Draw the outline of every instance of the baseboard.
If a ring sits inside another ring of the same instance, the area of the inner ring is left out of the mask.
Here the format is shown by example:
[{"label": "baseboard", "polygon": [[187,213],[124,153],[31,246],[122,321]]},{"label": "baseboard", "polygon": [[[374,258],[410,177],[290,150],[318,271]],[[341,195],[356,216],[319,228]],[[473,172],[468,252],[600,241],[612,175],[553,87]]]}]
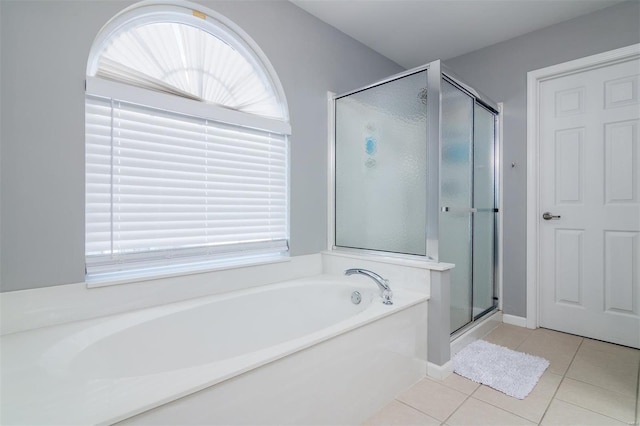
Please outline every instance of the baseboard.
[{"label": "baseboard", "polygon": [[432,378],[439,380],[443,380],[453,373],[453,365],[451,361],[448,361],[442,366],[434,364],[430,362],[427,363],[427,375]]},{"label": "baseboard", "polygon": [[525,317],[515,316],[516,315],[503,314],[503,323],[521,327],[526,328],[527,326],[527,320]]}]

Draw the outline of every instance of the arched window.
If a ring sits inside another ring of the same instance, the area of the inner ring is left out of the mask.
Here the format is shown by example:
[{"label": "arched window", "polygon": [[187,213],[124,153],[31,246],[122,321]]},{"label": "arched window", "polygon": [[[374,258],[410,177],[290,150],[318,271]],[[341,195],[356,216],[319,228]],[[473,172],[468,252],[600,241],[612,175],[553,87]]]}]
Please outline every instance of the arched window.
[{"label": "arched window", "polygon": [[242,30],[223,17],[192,3],[156,4],[142,1],[115,16],[101,31],[92,46],[87,69],[86,102],[86,263],[88,280],[109,280],[123,276],[145,275],[211,266],[212,262],[234,263],[253,262],[266,256],[283,256],[288,250],[288,111],[283,91],[275,72],[262,52]]}]

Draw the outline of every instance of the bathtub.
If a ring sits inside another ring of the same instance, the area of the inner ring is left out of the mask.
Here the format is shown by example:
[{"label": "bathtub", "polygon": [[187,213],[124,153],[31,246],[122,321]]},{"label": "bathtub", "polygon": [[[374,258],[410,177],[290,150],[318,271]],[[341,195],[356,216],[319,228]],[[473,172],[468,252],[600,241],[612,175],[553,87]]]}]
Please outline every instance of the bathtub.
[{"label": "bathtub", "polygon": [[[181,424],[340,424],[360,422],[399,392],[426,374],[426,294],[394,288],[394,306],[382,305],[376,283],[359,279],[322,275],[155,307],[132,312],[5,335],[1,339],[1,424],[14,424]],[[356,290],[362,294],[362,303],[352,304],[351,293]]]}]

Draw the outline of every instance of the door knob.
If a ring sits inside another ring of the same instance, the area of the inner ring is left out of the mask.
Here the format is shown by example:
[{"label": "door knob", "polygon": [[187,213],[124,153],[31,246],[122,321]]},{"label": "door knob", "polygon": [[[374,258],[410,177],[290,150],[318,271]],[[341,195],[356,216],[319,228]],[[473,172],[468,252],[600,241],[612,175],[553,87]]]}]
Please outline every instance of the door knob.
[{"label": "door knob", "polygon": [[549,212],[544,212],[542,216],[544,220],[553,220],[551,219],[557,220],[561,218],[561,216],[559,215],[553,215]]}]

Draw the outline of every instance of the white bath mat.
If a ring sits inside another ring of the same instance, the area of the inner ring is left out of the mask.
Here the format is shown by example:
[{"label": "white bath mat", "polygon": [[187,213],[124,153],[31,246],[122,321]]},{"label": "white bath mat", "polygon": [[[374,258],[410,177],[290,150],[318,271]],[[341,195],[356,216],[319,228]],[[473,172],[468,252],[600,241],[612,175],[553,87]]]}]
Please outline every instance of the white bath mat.
[{"label": "white bath mat", "polygon": [[549,364],[546,359],[516,351],[481,340],[477,340],[466,347],[452,358],[454,372],[475,382],[484,384],[515,398],[523,399],[530,393]]}]

